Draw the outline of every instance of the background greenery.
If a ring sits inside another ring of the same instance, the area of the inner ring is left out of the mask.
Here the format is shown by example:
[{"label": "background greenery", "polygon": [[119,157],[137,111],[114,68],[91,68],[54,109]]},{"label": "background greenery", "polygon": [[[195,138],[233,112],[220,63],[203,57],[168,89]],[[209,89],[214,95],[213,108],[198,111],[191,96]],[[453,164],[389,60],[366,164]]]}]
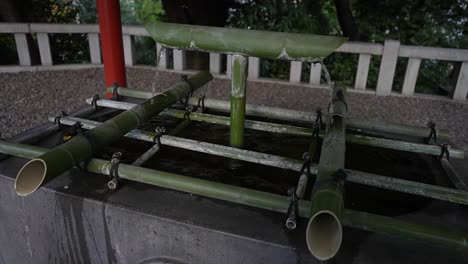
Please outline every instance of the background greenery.
[{"label": "background greenery", "polygon": [[[468,48],[468,0],[415,0],[411,1],[403,0],[286,0],[218,0],[223,1],[223,8],[228,8],[228,14],[224,25],[241,28],[319,34],[342,35],[343,23],[340,19],[337,7],[342,4],[351,11],[353,25],[358,32],[353,40],[382,43],[386,39],[398,39],[405,45],[416,45],[455,48]],[[97,12],[94,0],[28,0],[33,2],[33,22],[60,23],[97,23]],[[443,94],[452,89],[455,84],[460,65],[449,62],[443,62],[431,60],[423,60],[421,66],[416,88],[416,92],[422,93]],[[50,35],[54,63],[80,63],[89,62],[88,42],[84,34]],[[170,5],[163,0],[121,0],[121,15],[123,24],[141,24],[146,20],[169,20],[166,14]],[[341,81],[348,85],[353,85],[356,71],[358,56],[354,54],[335,53],[324,61],[331,73],[332,79]],[[261,60],[261,76],[284,79],[289,79],[289,62],[281,61]],[[155,56],[154,42],[150,38],[136,37],[137,64],[154,64]],[[0,37],[0,64],[17,64],[17,59],[13,37],[3,33]],[[368,81],[368,88],[375,88],[381,59],[377,56],[372,56]],[[408,59],[400,58],[397,67],[394,86],[394,90],[401,90]],[[203,5],[203,1],[178,1],[192,10],[199,10],[192,5]],[[307,82],[310,74],[310,64],[304,63],[302,81]]]}]

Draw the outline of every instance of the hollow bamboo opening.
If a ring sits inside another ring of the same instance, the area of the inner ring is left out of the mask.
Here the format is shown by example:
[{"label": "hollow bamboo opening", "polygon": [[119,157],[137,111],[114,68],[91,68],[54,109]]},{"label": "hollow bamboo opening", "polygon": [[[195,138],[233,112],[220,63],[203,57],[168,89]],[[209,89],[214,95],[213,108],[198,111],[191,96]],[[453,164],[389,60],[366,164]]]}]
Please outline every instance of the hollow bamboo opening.
[{"label": "hollow bamboo opening", "polygon": [[329,211],[318,211],[310,220],[307,227],[306,234],[306,240],[308,248],[311,253],[315,257],[320,260],[327,260],[334,257],[338,251],[341,245],[342,239],[342,227],[340,222],[335,214]]},{"label": "hollow bamboo opening", "polygon": [[18,195],[23,196],[29,195],[40,187],[45,178],[47,170],[47,166],[44,160],[40,159],[33,159],[24,165],[19,172],[15,181],[15,190]]}]

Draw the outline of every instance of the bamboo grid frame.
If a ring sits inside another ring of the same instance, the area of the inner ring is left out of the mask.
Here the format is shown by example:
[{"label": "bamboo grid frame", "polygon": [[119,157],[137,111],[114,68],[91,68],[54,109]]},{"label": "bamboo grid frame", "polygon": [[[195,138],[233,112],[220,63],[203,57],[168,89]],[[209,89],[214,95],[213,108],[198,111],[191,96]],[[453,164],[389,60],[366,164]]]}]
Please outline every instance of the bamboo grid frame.
[{"label": "bamboo grid frame", "polygon": [[[355,143],[435,155],[439,147],[394,140],[371,139],[359,140],[346,134],[346,109],[345,96],[337,97],[337,92],[341,89],[334,89],[331,103],[331,111],[327,120],[327,131],[321,135],[324,139],[321,158],[318,166],[311,165],[311,173],[316,174],[319,181],[327,181],[324,185],[316,186],[318,191],[314,193],[311,201],[303,199],[298,201],[298,216],[310,218],[306,239],[311,253],[320,260],[331,259],[339,249],[343,235],[334,236],[331,249],[315,249],[314,241],[316,235],[322,242],[327,242],[327,234],[316,234],[310,227],[316,216],[324,212],[333,215],[333,221],[340,230],[342,225],[375,232],[421,240],[458,248],[468,248],[468,235],[405,222],[387,217],[344,209],[339,183],[332,179],[338,170],[345,172],[349,181],[468,205],[468,191],[452,189],[344,169],[344,140]],[[295,135],[311,135],[310,131],[302,128],[271,123],[245,120],[245,114],[248,108],[245,103],[245,82],[247,71],[242,63],[246,61],[245,53],[241,53],[233,63],[233,82],[232,91],[231,110],[236,109],[229,119],[198,113],[191,115],[192,120],[231,125],[231,147],[224,146],[166,135],[161,136],[155,133],[135,129],[140,123],[128,125],[112,138],[116,139],[125,136],[141,140],[154,142],[159,137],[162,144],[281,168],[297,171],[301,171],[302,161],[240,149],[242,145],[244,128],[248,128]],[[237,203],[284,213],[287,213],[291,202],[287,197],[258,191],[130,165],[120,164],[119,175],[123,178]],[[43,148],[8,142],[0,142],[0,152],[7,154],[33,159],[51,152]],[[349,126],[379,131],[385,130],[408,135],[427,135],[427,129],[408,126],[388,126],[349,120]],[[87,149],[79,159],[91,159],[87,166],[88,171],[108,175],[112,174],[112,162],[92,158]],[[109,127],[107,124],[75,117],[62,117],[62,123],[69,125],[79,122],[87,129],[93,131]],[[147,108],[147,103],[143,108],[153,115],[160,114],[181,118],[181,111],[166,109],[178,100],[171,99],[156,109]],[[126,110],[124,114],[142,108],[142,104],[136,105],[123,102],[111,102],[107,100],[97,100],[96,105]],[[301,57],[279,57],[283,59],[304,59],[303,55],[308,49],[295,49],[294,44],[291,49]],[[292,112],[284,111],[273,111],[271,117],[288,117]],[[132,89],[116,89],[117,93],[124,96],[131,96]],[[455,158],[463,158],[463,150],[449,149]],[[168,31],[181,25],[157,24]],[[183,92],[174,94],[175,99],[188,94],[187,85]],[[147,93],[134,90],[136,97],[147,97]],[[77,144],[85,144],[87,140],[81,139]],[[184,27],[178,34],[187,34]],[[260,51],[253,49],[253,54],[260,55]],[[182,130],[187,125],[186,121],[180,125]],[[203,26],[202,31],[206,33],[210,30]],[[269,111],[259,111],[260,115],[265,114]],[[184,48],[195,48],[189,40],[190,46]],[[445,166],[451,166],[448,162],[443,161]],[[153,94],[151,98],[162,98]],[[439,131],[443,138],[445,132]],[[225,34],[229,36],[229,28]],[[266,57],[273,56],[273,52]],[[189,27],[190,32],[194,29]],[[188,101],[193,102],[194,98]]]}]

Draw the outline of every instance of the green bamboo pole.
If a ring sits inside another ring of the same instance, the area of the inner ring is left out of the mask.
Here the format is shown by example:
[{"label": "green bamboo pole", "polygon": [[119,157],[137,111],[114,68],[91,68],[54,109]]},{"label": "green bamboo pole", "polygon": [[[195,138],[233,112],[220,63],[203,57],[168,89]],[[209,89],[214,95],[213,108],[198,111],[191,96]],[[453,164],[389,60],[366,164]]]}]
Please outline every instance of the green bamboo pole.
[{"label": "green bamboo pole", "polygon": [[463,191],[468,191],[468,187],[462,177],[460,177],[453,167],[450,162],[446,157],[442,157],[440,160],[441,165],[443,169],[446,173],[449,178],[456,188]]},{"label": "green bamboo pole", "polygon": [[[119,164],[119,176],[124,179],[153,185],[217,199],[278,212],[285,213],[289,202],[287,197],[240,187],[189,177],[176,174],[123,164]],[[468,249],[468,235],[461,232],[451,232],[426,226],[413,224],[383,216],[350,210],[345,210],[343,220],[345,226],[388,235],[395,235],[406,238],[430,242],[452,248]],[[46,153],[49,149],[16,143],[0,141],[0,152],[11,155],[32,159]],[[93,158],[87,165],[87,170],[91,172],[109,175],[111,165],[109,161]],[[306,217],[310,216],[311,201],[300,201],[298,207],[299,217]]]},{"label": "green bamboo pole", "polygon": [[[356,144],[404,151],[439,156],[441,151],[441,147],[437,145],[433,145],[390,139],[351,134],[346,134],[346,142]],[[244,124],[244,128],[270,132],[302,136],[311,136],[313,131],[309,128],[266,122],[251,120],[245,120]],[[230,125],[230,118],[222,116],[213,115],[204,113],[191,113],[191,119],[194,121],[199,121],[216,124],[225,125]],[[130,109],[136,104],[111,100],[102,99],[95,102],[100,106],[124,110]],[[160,115],[165,116],[169,116],[179,118],[184,118],[186,111],[167,109],[160,113]],[[464,151],[459,149],[448,147],[452,158],[463,159],[464,157]],[[92,99],[87,99],[87,103],[91,104]],[[323,138],[323,132],[320,132],[319,136]]]},{"label": "green bamboo pole", "polygon": [[142,124],[147,120],[181,99],[195,89],[197,89],[212,79],[212,75],[207,72],[202,72],[193,76],[189,79],[181,82],[171,87],[171,88],[133,108],[122,113],[108,120],[101,125],[87,132],[83,135],[79,135],[74,137],[70,140],[35,159],[27,163],[18,173],[15,183],[15,189],[18,195],[25,196],[31,194],[43,184],[76,165],[80,162],[89,159],[101,148],[118,140],[128,132]]},{"label": "green bamboo pole", "polygon": [[241,29],[188,25],[157,22],[146,23],[145,26],[149,34],[156,42],[169,47],[179,49],[185,49],[208,52],[239,54],[246,56],[275,59],[312,61],[317,61],[322,59],[342,45],[348,39],[343,37],[288,33]]},{"label": "green bamboo pole", "polygon": [[[468,192],[427,184],[389,177],[363,172],[346,169],[347,179],[350,182],[411,194],[451,202],[468,205]],[[260,164],[299,172],[303,162],[299,160],[257,152],[204,142],[166,135],[161,137],[162,144],[170,146],[208,154]],[[85,129],[92,129],[101,124],[100,122],[73,117],[65,117],[61,119],[61,123],[67,125],[72,125],[79,121]],[[126,134],[126,137],[149,142],[154,142],[156,133],[135,129]],[[312,164],[311,167],[311,174],[317,174],[317,166]],[[49,117],[49,121],[53,121],[54,117]]]},{"label": "green bamboo pole", "polygon": [[[398,124],[378,121],[353,119],[348,118],[347,123],[347,128],[354,130],[366,132],[381,133],[426,138],[430,133],[431,128],[417,126]],[[258,105],[246,104],[246,114],[249,115],[283,120],[288,121],[296,121],[310,124],[315,121],[316,117],[315,113],[310,112],[287,109]],[[121,88],[118,89],[118,93],[123,96],[132,97],[143,99],[147,99],[151,97],[153,93],[132,89]],[[212,99],[205,99],[205,107],[223,111],[230,111],[230,104],[228,101]],[[440,141],[447,141],[449,137],[447,130],[435,127],[437,136]],[[193,105],[197,105],[199,98],[195,97],[191,97],[188,102]],[[114,87],[109,87],[107,92],[112,92]]]},{"label": "green bamboo pole", "polygon": [[350,227],[376,233],[422,241],[433,244],[441,245],[448,248],[468,249],[467,236],[464,232],[452,232],[428,226],[410,223],[401,220],[369,213],[346,210],[343,219],[343,224]]},{"label": "green bamboo pole", "polygon": [[244,146],[244,128],[245,118],[246,96],[247,72],[248,62],[248,58],[244,56],[240,55],[232,55],[232,71],[231,94],[231,100],[230,133],[230,144],[232,147],[241,148]]},{"label": "green bamboo pole", "polygon": [[[232,64],[231,71],[232,69],[231,93],[230,128],[230,146],[237,148],[243,148],[244,144],[244,131],[245,119],[246,97],[247,76],[248,58],[244,56],[236,54],[232,56]],[[230,169],[240,169],[243,165],[239,160],[233,159],[229,163]]]},{"label": "green bamboo pole", "polygon": [[334,87],[330,107],[330,113],[327,122],[327,130],[323,140],[320,158],[316,180],[312,194],[311,215],[307,228],[306,235],[306,241],[310,252],[319,260],[327,260],[333,258],[340,248],[342,239],[342,226],[341,222],[343,215],[344,207],[344,203],[342,191],[344,187],[343,182],[337,179],[339,171],[344,169],[345,155],[345,141],[346,117],[347,107],[344,96],[345,92],[344,88],[338,87]]}]

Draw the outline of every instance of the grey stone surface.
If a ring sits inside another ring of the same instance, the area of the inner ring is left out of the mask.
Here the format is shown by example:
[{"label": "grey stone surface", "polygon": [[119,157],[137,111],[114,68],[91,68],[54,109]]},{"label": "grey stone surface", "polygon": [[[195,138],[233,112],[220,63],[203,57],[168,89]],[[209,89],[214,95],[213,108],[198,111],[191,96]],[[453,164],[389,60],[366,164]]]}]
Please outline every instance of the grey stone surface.
[{"label": "grey stone surface", "polygon": [[[102,96],[104,91],[103,70],[99,68],[67,71],[26,72],[20,73],[0,73],[0,116],[1,130],[3,137],[8,137],[46,121],[48,115],[54,115],[61,110],[70,111],[75,110],[84,103],[84,100],[99,92]],[[348,95],[348,102],[350,110],[349,117],[425,126],[431,120],[437,123],[437,127],[449,129],[452,143],[461,147],[468,147],[468,102],[428,96],[414,96],[408,97],[399,95],[379,96],[366,92],[351,91]],[[257,104],[313,111],[318,107],[325,109],[328,101],[329,91],[324,88],[316,88],[306,84],[292,84],[285,82],[265,80],[249,81],[247,91],[247,102]],[[127,71],[128,86],[134,88],[159,91],[177,82],[180,78],[180,74],[173,71],[162,71],[157,74],[154,68],[142,67],[129,67]],[[209,98],[224,99],[229,99],[230,83],[228,79],[221,77],[215,79],[198,93],[206,94]]]}]

